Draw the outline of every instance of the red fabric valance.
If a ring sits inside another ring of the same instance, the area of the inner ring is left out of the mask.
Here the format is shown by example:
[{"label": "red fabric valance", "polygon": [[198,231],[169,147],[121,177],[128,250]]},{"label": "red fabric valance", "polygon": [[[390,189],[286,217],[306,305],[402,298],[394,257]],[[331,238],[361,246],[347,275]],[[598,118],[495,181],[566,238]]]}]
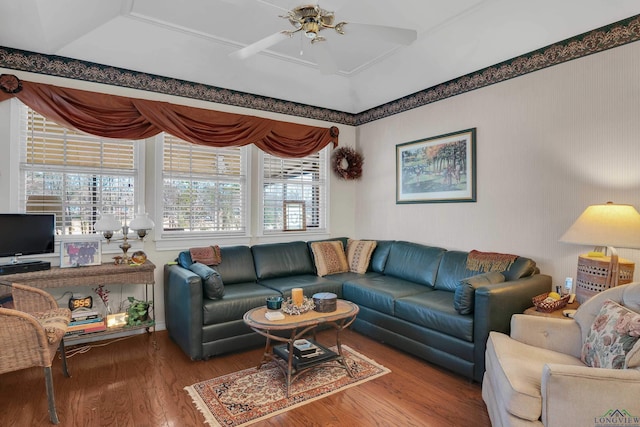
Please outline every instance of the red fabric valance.
[{"label": "red fabric valance", "polygon": [[155,101],[90,92],[19,80],[15,76],[1,75],[0,80],[0,102],[15,96],[34,110],[59,124],[95,135],[111,138],[142,139],[153,136],[163,131],[192,143],[217,147],[255,145],[267,153],[280,157],[303,157],[317,152],[330,143],[338,144],[338,131],[336,127],[325,128],[279,121],[252,116],[222,112]]}]

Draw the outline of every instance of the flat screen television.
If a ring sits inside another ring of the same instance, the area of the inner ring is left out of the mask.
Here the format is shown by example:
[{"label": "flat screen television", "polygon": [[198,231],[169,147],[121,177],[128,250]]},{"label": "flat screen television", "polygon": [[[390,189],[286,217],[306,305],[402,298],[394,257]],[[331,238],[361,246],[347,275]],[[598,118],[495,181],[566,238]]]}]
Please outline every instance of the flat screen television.
[{"label": "flat screen television", "polygon": [[28,255],[52,253],[55,251],[55,214],[20,214],[4,213],[0,215],[0,257],[16,257],[20,255]]}]

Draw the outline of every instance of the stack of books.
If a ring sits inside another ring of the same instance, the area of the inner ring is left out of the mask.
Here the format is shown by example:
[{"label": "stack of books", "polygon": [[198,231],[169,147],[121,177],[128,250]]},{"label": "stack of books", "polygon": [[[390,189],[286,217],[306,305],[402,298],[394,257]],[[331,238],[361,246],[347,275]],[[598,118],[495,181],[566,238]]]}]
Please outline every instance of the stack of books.
[{"label": "stack of books", "polygon": [[72,312],[72,319],[67,329],[65,336],[69,336],[99,332],[106,330],[106,325],[103,317],[101,313],[95,310],[87,309],[79,309]]},{"label": "stack of books", "polygon": [[304,339],[299,339],[294,341],[294,345],[293,348],[295,356],[299,358],[312,358],[317,356],[323,353],[321,348],[316,345],[312,342],[308,340]]}]

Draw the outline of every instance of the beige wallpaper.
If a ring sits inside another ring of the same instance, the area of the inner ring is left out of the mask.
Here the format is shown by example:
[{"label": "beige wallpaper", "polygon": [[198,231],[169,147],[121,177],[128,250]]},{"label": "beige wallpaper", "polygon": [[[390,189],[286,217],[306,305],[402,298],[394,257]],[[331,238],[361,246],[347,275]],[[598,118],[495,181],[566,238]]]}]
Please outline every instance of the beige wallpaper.
[{"label": "beige wallpaper", "polygon": [[[588,205],[612,201],[640,206],[640,43],[633,43],[442,101],[362,126],[358,130],[358,147],[366,158],[362,180],[356,186],[356,236],[383,239],[404,239],[452,249],[509,252],[533,258],[544,273],[552,275],[556,285],[562,283],[567,275],[575,278],[577,256],[593,248],[559,243],[559,238]],[[395,145],[473,127],[477,127],[477,203],[462,203],[395,205]],[[619,250],[620,255],[639,263],[640,250]]]}]

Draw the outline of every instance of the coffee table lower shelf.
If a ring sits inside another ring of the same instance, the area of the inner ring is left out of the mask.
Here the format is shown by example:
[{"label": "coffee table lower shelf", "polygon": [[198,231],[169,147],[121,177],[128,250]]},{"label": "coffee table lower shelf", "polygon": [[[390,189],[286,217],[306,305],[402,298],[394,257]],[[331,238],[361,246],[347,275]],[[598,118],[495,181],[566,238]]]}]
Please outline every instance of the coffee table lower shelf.
[{"label": "coffee table lower shelf", "polygon": [[[319,364],[329,362],[337,359],[341,356],[337,353],[312,340],[308,340],[320,349],[320,353],[310,357],[299,357],[294,354],[292,358],[292,364],[297,373],[303,370],[319,365]],[[281,358],[284,362],[288,362],[289,358],[289,353],[288,344],[273,346],[273,353]]]}]

